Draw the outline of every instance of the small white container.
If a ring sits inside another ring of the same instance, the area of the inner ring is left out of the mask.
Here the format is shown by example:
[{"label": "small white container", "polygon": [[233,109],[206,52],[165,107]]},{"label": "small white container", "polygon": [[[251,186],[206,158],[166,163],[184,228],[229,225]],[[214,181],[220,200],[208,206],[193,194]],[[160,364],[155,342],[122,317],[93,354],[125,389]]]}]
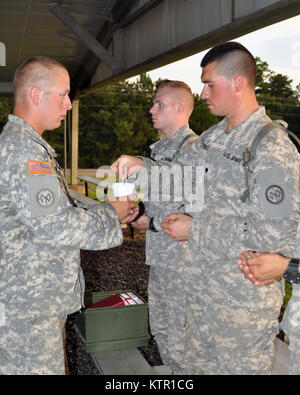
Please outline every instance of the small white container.
[{"label": "small white container", "polygon": [[114,194],[115,197],[122,197],[131,195],[135,193],[135,184],[133,183],[128,183],[124,182],[126,183],[113,183],[112,186],[112,190]]}]

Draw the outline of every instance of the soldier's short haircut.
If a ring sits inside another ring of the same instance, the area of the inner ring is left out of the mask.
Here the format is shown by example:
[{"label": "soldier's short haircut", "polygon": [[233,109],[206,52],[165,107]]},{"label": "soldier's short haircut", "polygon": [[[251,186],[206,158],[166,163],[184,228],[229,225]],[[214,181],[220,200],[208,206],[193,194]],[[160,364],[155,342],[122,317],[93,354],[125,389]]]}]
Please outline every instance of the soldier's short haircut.
[{"label": "soldier's short haircut", "polygon": [[181,81],[165,79],[161,80],[156,83],[156,93],[159,89],[166,88],[177,89],[181,89],[185,91],[186,93],[186,99],[190,108],[190,114],[193,110],[194,106],[194,97],[190,87],[185,82]]},{"label": "soldier's short haircut", "polygon": [[256,64],[255,59],[251,53],[241,44],[237,42],[227,42],[216,46],[211,49],[203,58],[201,63],[201,67],[204,67],[216,61],[217,65],[216,71],[221,75],[225,77],[230,80],[236,75],[240,75],[247,79],[249,86],[254,89],[256,81]]},{"label": "soldier's short haircut", "polygon": [[62,64],[58,62],[53,59],[42,56],[36,56],[28,59],[19,66],[16,71],[14,77],[13,82],[15,101],[22,100],[25,96],[28,91],[34,86],[39,86],[45,90],[50,90],[53,82],[53,77],[54,73],[58,68],[62,69],[67,70]]}]

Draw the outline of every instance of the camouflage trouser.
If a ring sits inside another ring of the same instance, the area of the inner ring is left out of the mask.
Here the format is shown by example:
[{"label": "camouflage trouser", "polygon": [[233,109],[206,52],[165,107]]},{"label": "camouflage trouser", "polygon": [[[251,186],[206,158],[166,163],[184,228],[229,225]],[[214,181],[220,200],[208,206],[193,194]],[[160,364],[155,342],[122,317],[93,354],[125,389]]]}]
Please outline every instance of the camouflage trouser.
[{"label": "camouflage trouser", "polygon": [[65,350],[64,345],[66,316],[58,317],[41,318],[33,320],[20,320],[16,319],[7,326],[0,327],[0,374],[5,375],[65,375]]},{"label": "camouflage trouser", "polygon": [[291,352],[290,357],[289,363],[289,367],[288,371],[290,375],[300,375],[300,340],[299,342],[300,335],[300,331],[299,329],[299,334],[296,336],[289,336],[290,345],[289,347]]},{"label": "camouflage trouser", "polygon": [[185,355],[184,351],[185,335],[185,300],[183,290],[183,280],[181,270],[176,271],[172,270],[168,270],[151,266],[150,271],[148,290],[149,304],[149,311],[151,332],[156,341],[163,361],[165,365],[169,366],[174,374],[186,374],[185,365]]},{"label": "camouflage trouser", "polygon": [[[289,375],[300,375],[300,309],[299,286],[294,285],[293,289],[293,293],[292,297],[289,302],[286,310],[283,317],[282,327],[284,331],[287,335],[289,339],[290,358],[289,363]],[[298,294],[297,296],[296,291]]]},{"label": "camouflage trouser", "polygon": [[[266,310],[265,314],[244,309],[244,311],[236,311],[236,320],[231,306],[222,305],[214,304],[201,300],[198,295],[188,293],[187,298],[186,329],[186,355],[188,363],[188,374],[207,375],[251,375],[264,375],[271,374],[272,367],[274,360],[274,339],[278,329],[277,315],[276,311]],[[261,314],[263,320],[259,320]]]}]

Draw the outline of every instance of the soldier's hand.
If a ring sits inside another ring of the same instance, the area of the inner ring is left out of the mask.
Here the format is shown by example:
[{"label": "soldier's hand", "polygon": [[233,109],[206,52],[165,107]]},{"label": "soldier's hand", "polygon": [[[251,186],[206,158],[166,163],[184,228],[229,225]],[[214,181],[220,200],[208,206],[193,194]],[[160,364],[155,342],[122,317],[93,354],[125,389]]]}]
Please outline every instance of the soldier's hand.
[{"label": "soldier's hand", "polygon": [[288,265],[289,259],[279,254],[271,253],[261,253],[249,251],[245,251],[240,254],[237,263],[240,269],[243,273],[245,278],[249,280],[253,283],[258,286],[262,286],[270,284],[277,280],[281,278]]},{"label": "soldier's hand", "polygon": [[149,225],[150,219],[146,214],[141,215],[138,219],[131,222],[132,227],[139,229],[147,230],[149,229]]},{"label": "soldier's hand", "polygon": [[192,217],[188,215],[184,214],[171,214],[165,218],[161,225],[163,230],[168,236],[177,241],[186,241],[188,240],[190,225],[191,225]]},{"label": "soldier's hand", "polygon": [[119,178],[124,180],[125,179],[132,174],[133,174],[139,171],[144,165],[144,160],[141,158],[135,156],[123,155],[122,156],[118,158],[115,162],[112,163],[111,168],[114,169],[119,176]]},{"label": "soldier's hand", "polygon": [[117,211],[118,217],[121,223],[125,223],[130,222],[131,219],[135,218],[137,214],[136,210],[138,210],[138,205],[136,202],[129,200],[131,199],[123,200],[125,199],[120,200],[119,198],[115,198],[111,200],[107,198],[107,202],[111,204],[115,209]]},{"label": "soldier's hand", "polygon": [[139,212],[139,208],[138,204],[133,208],[131,209],[129,214],[120,221],[122,224],[126,224],[133,223],[134,219],[138,216]]}]

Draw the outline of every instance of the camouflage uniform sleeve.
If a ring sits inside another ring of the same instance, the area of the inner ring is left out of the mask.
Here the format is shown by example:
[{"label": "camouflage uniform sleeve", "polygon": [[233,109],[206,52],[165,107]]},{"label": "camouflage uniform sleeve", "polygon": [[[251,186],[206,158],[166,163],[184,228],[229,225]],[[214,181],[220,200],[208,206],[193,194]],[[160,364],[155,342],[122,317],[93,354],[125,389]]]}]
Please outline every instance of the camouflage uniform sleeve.
[{"label": "camouflage uniform sleeve", "polygon": [[178,202],[173,203],[169,202],[161,202],[157,204],[150,202],[145,202],[145,211],[147,215],[151,218],[153,218],[153,224],[156,230],[159,231],[163,231],[161,225],[167,215],[174,213],[185,213],[185,205],[181,202],[182,203]]},{"label": "camouflage uniform sleeve", "polygon": [[182,205],[177,206],[172,208],[168,207],[169,208],[168,211],[160,215],[157,215],[153,217],[153,224],[156,230],[159,231],[163,231],[161,225],[165,218],[167,216],[173,213],[185,213],[185,207],[186,206]]},{"label": "camouflage uniform sleeve", "polygon": [[[252,172],[250,178],[250,202],[242,203],[240,197],[242,192],[241,187],[234,178],[236,174],[223,172],[218,183],[214,184],[213,194],[219,196],[215,207],[211,205],[211,211],[204,216],[200,214],[198,218],[193,218],[189,234],[189,240],[190,246],[199,259],[212,260],[235,259],[242,250],[269,251],[274,251],[290,257],[295,240],[297,225],[299,218],[299,155],[287,137],[274,141],[274,136],[267,136],[257,151],[257,156],[252,166]],[[230,179],[231,185],[227,186],[228,195],[225,200],[218,188],[224,192],[224,187]],[[208,200],[212,197],[206,194],[204,199]],[[215,208],[218,209],[219,216],[215,215]],[[224,169],[218,169],[221,173]],[[210,204],[206,200],[205,205]]]},{"label": "camouflage uniform sleeve", "polygon": [[144,165],[142,169],[138,172],[134,174],[130,177],[136,181],[142,183],[142,181],[141,181],[143,177],[146,177],[150,179],[151,169],[153,167],[160,167],[165,166],[169,168],[171,168],[175,165],[171,162],[162,160],[154,160],[150,158],[140,156],[144,161]]},{"label": "camouflage uniform sleeve", "polygon": [[96,204],[87,209],[71,206],[65,194],[62,190],[59,185],[58,179],[55,174],[28,174],[28,163],[24,161],[20,163],[11,165],[8,181],[12,204],[17,214],[35,239],[44,243],[57,246],[71,246],[82,249],[101,250],[117,246],[121,244],[123,239],[122,232],[116,211],[110,204]]},{"label": "camouflage uniform sleeve", "polygon": [[[162,231],[161,224],[167,215],[174,213],[183,213],[186,211],[185,206],[185,201],[183,193],[180,194],[176,191],[182,191],[182,188],[176,188],[174,185],[182,184],[183,180],[179,175],[175,182],[173,175],[170,174],[175,169],[182,168],[181,165],[172,163],[168,161],[160,160],[155,161],[149,158],[145,158],[143,157],[145,165],[141,171],[135,175],[131,176],[131,181],[138,185],[142,193],[146,213],[151,219],[153,216],[153,224],[156,230]],[[170,184],[168,184],[168,188],[164,190],[154,169],[155,166],[158,171],[165,171],[164,180],[165,180],[169,177]],[[179,171],[180,176],[182,172],[183,171]]]},{"label": "camouflage uniform sleeve", "polygon": [[[149,158],[144,158],[144,166],[136,173],[130,176],[128,180],[135,183],[137,187],[137,190],[141,191],[144,198],[152,201],[171,202],[178,202],[175,207],[181,206],[185,200],[183,185],[184,162],[179,161],[181,158],[178,154],[178,158],[171,162],[169,161],[159,160],[155,161]],[[160,182],[160,176],[164,180],[169,182]]]}]

